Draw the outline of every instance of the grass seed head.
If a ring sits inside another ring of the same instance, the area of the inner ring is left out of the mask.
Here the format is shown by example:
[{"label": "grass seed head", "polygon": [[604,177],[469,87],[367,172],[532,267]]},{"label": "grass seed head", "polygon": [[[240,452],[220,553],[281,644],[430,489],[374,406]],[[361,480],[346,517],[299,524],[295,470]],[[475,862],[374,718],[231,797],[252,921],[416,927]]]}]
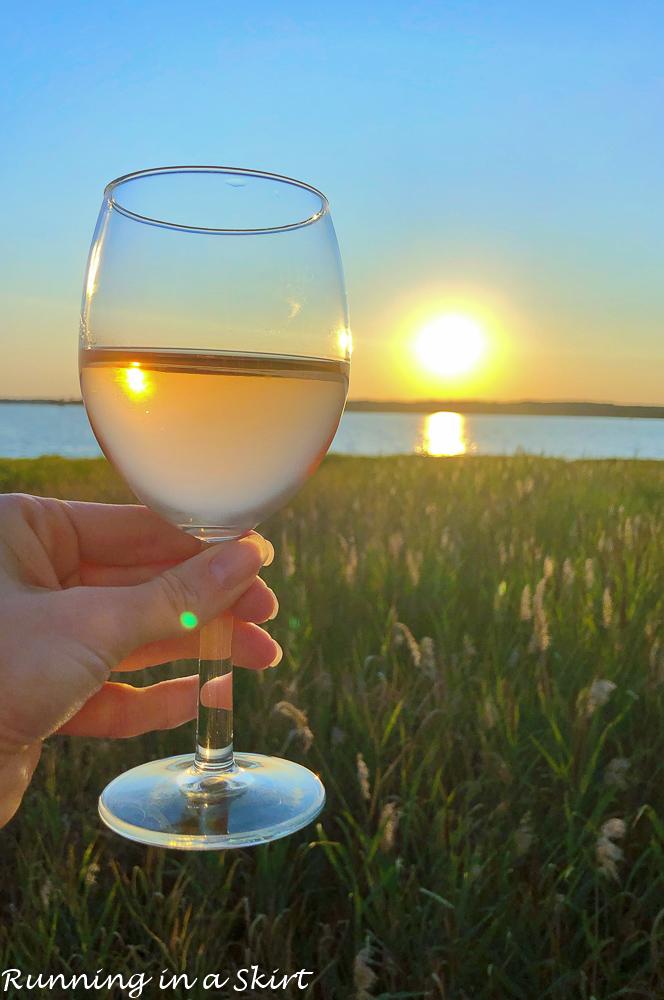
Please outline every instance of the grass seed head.
[{"label": "grass seed head", "polygon": [[380,845],[381,849],[384,853],[390,853],[394,848],[396,833],[401,814],[394,802],[388,802],[381,811],[378,826],[383,831]]},{"label": "grass seed head", "polygon": [[623,852],[614,841],[625,836],[626,824],[621,818],[611,818],[603,824],[596,846],[596,854],[600,872],[607,877],[618,880],[617,863],[624,858]]},{"label": "grass seed head", "polygon": [[420,667],[426,673],[431,676],[435,675],[437,667],[434,642],[432,638],[428,637],[423,637],[419,645],[420,655]]},{"label": "grass seed head", "polygon": [[605,587],[603,594],[603,610],[602,614],[604,627],[609,628],[611,624],[613,613],[613,604],[610,592],[608,587]]},{"label": "grass seed head", "polygon": [[42,905],[44,909],[47,909],[53,890],[53,886],[50,879],[46,879],[42,885],[39,893]]},{"label": "grass seed head", "polygon": [[406,553],[406,563],[410,579],[413,587],[417,587],[420,581],[421,575],[421,569],[423,561],[423,552],[414,552],[409,548]]},{"label": "grass seed head", "polygon": [[604,784],[608,786],[612,786],[622,790],[627,788],[626,774],[630,766],[628,760],[621,758],[614,758],[609,763],[606,768],[604,775]]},{"label": "grass seed head", "polygon": [[592,589],[595,581],[594,564],[594,560],[591,558],[586,558],[584,566],[584,573],[586,586],[588,590]]},{"label": "grass seed head", "polygon": [[601,836],[609,840],[621,839],[625,836],[626,830],[626,826],[625,821],[619,818],[611,818],[602,825],[601,832]]},{"label": "grass seed head", "polygon": [[369,991],[374,984],[377,978],[376,974],[370,964],[372,956],[368,939],[365,946],[355,957],[353,965],[353,970],[355,993],[356,1000],[373,1000],[372,996]]},{"label": "grass seed head", "polygon": [[[649,654],[649,666],[651,671],[657,668],[659,658],[660,642],[659,638],[655,638],[651,646]],[[646,628],[646,635],[648,639],[650,637],[651,627],[649,624]]]},{"label": "grass seed head", "polygon": [[311,749],[314,741],[314,737],[313,733],[309,727],[296,727],[296,733],[301,742],[303,752],[306,753]]},{"label": "grass seed head", "polygon": [[563,563],[562,578],[563,586],[568,587],[573,585],[575,577],[575,572],[571,561],[568,556]]},{"label": "grass seed head", "polygon": [[388,540],[388,550],[391,556],[394,560],[398,559],[402,549],[404,540],[402,533],[393,533]]},{"label": "grass seed head", "polygon": [[369,778],[369,770],[361,752],[357,754],[357,775],[361,793],[366,802],[371,800],[371,792]]},{"label": "grass seed head", "polygon": [[86,885],[91,886],[95,884],[97,880],[97,875],[100,869],[99,864],[94,863],[87,866],[85,873],[84,880]]},{"label": "grass seed head", "polygon": [[597,842],[596,849],[596,854],[599,865],[600,872],[607,877],[618,880],[619,878],[617,867],[617,862],[622,860],[624,856],[622,850],[615,844],[606,838],[600,837]]},{"label": "grass seed head", "polygon": [[616,688],[616,684],[610,680],[600,679],[593,682],[587,690],[583,692],[587,716],[591,716],[597,708],[601,707],[609,701],[611,695]]},{"label": "grass seed head", "polygon": [[530,586],[526,584],[521,594],[520,607],[520,621],[527,621],[532,618],[532,614],[531,591]]},{"label": "grass seed head", "polygon": [[295,723],[296,728],[300,729],[304,729],[308,727],[308,718],[306,714],[291,703],[287,701],[281,701],[274,705],[273,711],[286,717]]},{"label": "grass seed head", "polygon": [[393,641],[396,646],[402,645],[405,642],[410,654],[414,666],[419,668],[421,660],[421,655],[420,648],[409,628],[403,622],[396,622],[393,628]]},{"label": "grass seed head", "polygon": [[343,570],[346,581],[352,586],[355,582],[358,563],[358,555],[355,543],[352,543],[349,548]]},{"label": "grass seed head", "polygon": [[283,575],[285,580],[289,580],[294,575],[296,568],[295,558],[287,537],[286,531],[283,531],[281,541],[281,562]]},{"label": "grass seed head", "polygon": [[287,701],[281,701],[274,706],[273,711],[284,716],[292,721],[295,725],[288,737],[287,744],[293,739],[299,739],[302,745],[302,749],[306,754],[313,744],[314,738],[313,733],[309,727],[307,715],[291,703]]},{"label": "grass seed head", "polygon": [[534,837],[531,812],[529,810],[522,818],[514,834],[515,847],[517,855],[521,856],[527,853],[532,845]]},{"label": "grass seed head", "polygon": [[539,652],[543,652],[550,646],[550,639],[547,619],[543,604],[544,594],[547,581],[546,575],[539,582],[536,588],[532,604],[534,623],[534,629],[528,649],[529,653]]}]

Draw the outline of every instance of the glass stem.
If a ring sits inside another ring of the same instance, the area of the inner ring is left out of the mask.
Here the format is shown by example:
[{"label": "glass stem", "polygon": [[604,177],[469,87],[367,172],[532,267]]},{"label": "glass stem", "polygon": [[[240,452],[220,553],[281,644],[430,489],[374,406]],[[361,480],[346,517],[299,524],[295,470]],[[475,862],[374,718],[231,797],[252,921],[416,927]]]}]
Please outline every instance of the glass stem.
[{"label": "glass stem", "polygon": [[231,645],[233,626],[233,616],[228,612],[200,630],[199,691],[195,760],[194,765],[197,770],[217,774],[234,770],[233,747],[232,671]]}]

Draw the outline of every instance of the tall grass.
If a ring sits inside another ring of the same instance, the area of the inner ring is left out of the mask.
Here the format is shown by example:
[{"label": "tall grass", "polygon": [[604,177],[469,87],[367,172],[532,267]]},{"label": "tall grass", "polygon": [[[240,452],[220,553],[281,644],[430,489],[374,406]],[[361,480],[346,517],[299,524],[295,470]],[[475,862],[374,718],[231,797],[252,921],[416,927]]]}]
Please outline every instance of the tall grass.
[{"label": "tall grass", "polygon": [[[661,998],[664,994],[664,550],[664,466],[654,462],[564,462],[519,456],[512,458],[328,459],[300,496],[264,527],[278,553],[264,577],[280,596],[281,613],[270,629],[287,651],[280,668],[256,675],[236,670],[238,748],[293,757],[321,774],[329,796],[319,824],[285,840],[250,850],[193,855],[143,848],[107,833],[96,816],[96,798],[104,783],[129,766],[191,746],[192,728],[120,742],[52,738],[19,815],[0,835],[0,967],[34,972],[187,973],[198,985],[142,994],[151,997],[268,996],[201,989],[203,975],[257,965],[264,971],[315,970],[309,990],[279,990],[278,995],[333,1000],[356,998]],[[129,499],[105,463],[44,460],[0,463],[0,488],[100,500]],[[192,667],[180,664],[151,670],[151,678]]]}]

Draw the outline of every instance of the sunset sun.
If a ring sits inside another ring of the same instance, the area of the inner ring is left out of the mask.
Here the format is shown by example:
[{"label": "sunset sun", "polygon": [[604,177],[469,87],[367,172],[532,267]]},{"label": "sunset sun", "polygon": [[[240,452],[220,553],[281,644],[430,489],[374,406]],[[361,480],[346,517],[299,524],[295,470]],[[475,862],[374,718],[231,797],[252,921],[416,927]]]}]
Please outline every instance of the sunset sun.
[{"label": "sunset sun", "polygon": [[447,376],[461,375],[471,370],[478,362],[485,350],[485,337],[479,324],[470,318],[459,315],[447,315],[439,318],[428,325],[418,336],[415,345],[418,356],[425,366],[432,371]]}]

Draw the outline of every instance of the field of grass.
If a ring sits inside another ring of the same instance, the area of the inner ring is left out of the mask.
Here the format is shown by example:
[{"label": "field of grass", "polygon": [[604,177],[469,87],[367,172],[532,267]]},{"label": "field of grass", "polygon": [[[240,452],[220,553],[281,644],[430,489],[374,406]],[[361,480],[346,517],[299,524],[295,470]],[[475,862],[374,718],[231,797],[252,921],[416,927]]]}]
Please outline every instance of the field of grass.
[{"label": "field of grass", "polygon": [[[318,1000],[412,997],[451,1000],[663,998],[664,994],[664,463],[619,461],[567,462],[516,456],[512,458],[327,459],[310,484],[264,528],[278,555],[264,576],[280,597],[281,613],[269,628],[286,649],[280,668],[257,675],[236,671],[236,745],[241,749],[289,756],[320,772],[329,796],[319,823],[292,837],[255,849],[194,855],[143,848],[104,831],[96,815],[96,797],[108,780],[137,762],[190,749],[192,728],[117,742],[51,738],[21,812],[0,835],[0,969],[154,976],[142,997],[298,996]],[[0,461],[0,488],[83,499],[126,500],[126,492],[103,461]],[[203,988],[204,976],[256,965],[263,971],[314,971],[309,989],[227,991]],[[195,986],[158,989],[161,970],[187,974]],[[151,670],[152,679],[192,667],[180,664]],[[127,997],[116,986],[95,996]],[[278,702],[289,702],[296,711],[274,712]]]}]

